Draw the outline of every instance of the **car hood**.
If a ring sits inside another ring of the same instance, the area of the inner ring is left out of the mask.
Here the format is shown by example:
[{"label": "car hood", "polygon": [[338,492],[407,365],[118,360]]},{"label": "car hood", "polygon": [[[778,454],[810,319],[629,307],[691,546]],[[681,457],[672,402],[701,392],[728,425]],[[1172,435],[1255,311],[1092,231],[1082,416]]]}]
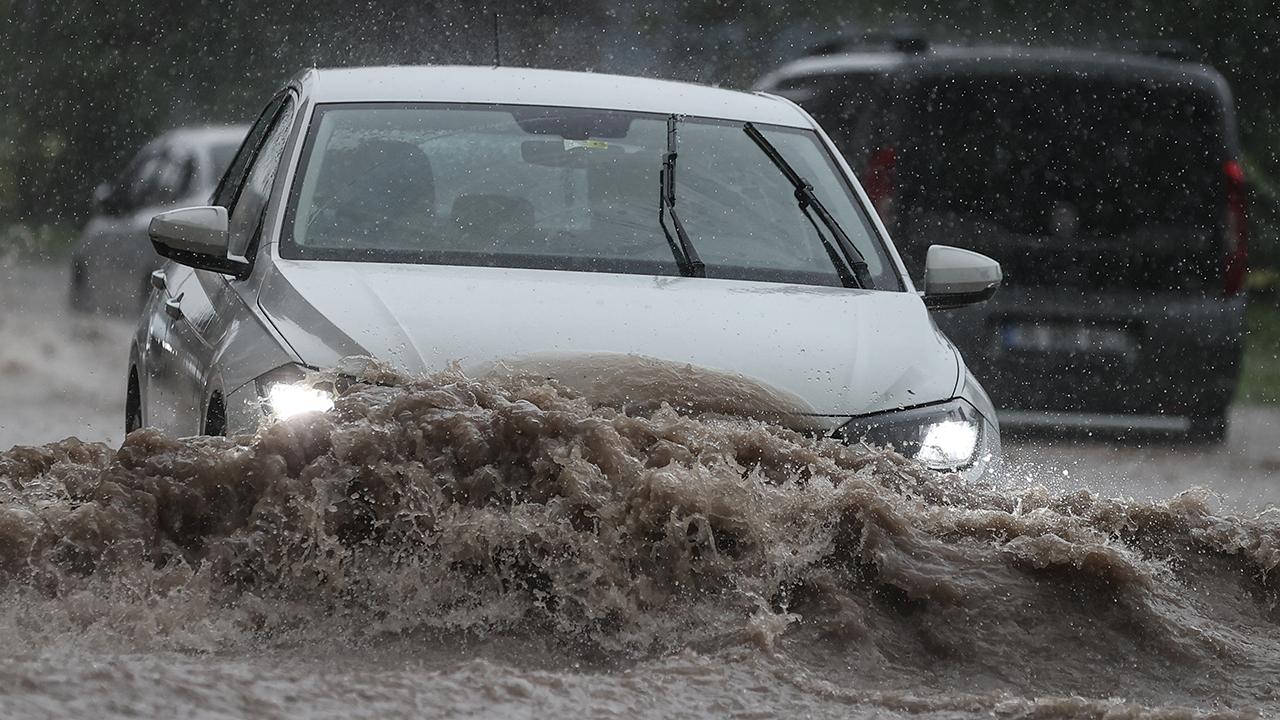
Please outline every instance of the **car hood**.
[{"label": "car hood", "polygon": [[721,405],[764,403],[794,415],[844,417],[949,399],[957,392],[960,358],[938,330],[915,294],[725,280],[499,268],[277,260],[259,292],[259,306],[305,364],[329,368],[348,355],[367,355],[414,374],[441,370],[455,363],[471,375],[496,371],[530,371],[609,396],[666,393],[686,399],[700,395]]}]

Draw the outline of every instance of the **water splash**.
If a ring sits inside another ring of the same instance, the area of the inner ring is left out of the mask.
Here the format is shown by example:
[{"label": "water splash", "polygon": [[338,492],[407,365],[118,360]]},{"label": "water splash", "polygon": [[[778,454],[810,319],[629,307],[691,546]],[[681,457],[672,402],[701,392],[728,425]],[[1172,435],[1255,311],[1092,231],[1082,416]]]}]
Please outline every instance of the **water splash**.
[{"label": "water splash", "polygon": [[269,426],[253,437],[173,439],[151,430],[132,433],[118,451],[73,440],[0,453],[0,633],[11,647],[52,642],[94,643],[109,652],[245,652],[342,642],[363,646],[404,637],[470,638],[469,643],[537,642],[568,659],[651,673],[693,653],[783,679],[804,698],[912,713],[994,713],[1018,717],[1129,717],[1177,705],[1227,713],[1277,707],[1273,681],[1280,667],[1276,568],[1280,561],[1280,513],[1244,518],[1219,515],[1204,494],[1189,493],[1158,503],[1103,499],[1089,493],[1006,488],[927,472],[891,451],[851,447],[759,421],[640,403],[621,411],[553,383],[517,374],[478,382],[455,372],[414,380],[383,372],[345,390],[333,412]]}]

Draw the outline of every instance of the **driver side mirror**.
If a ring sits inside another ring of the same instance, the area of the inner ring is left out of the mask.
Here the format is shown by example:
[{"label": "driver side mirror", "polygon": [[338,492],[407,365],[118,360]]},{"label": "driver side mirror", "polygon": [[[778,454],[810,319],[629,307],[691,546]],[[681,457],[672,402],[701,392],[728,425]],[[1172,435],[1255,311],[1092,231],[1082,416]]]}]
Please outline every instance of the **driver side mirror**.
[{"label": "driver side mirror", "polygon": [[928,248],[925,266],[925,274],[923,299],[926,306],[931,309],[953,309],[983,302],[989,299],[994,295],[1002,280],[1002,271],[998,262],[982,254],[950,246],[933,245]]},{"label": "driver side mirror", "polygon": [[196,269],[207,270],[240,278],[246,276],[250,266],[243,260],[228,257],[229,228],[227,209],[219,206],[201,206],[178,209],[158,214],[150,222],[149,233],[153,246],[158,254],[176,262]]}]

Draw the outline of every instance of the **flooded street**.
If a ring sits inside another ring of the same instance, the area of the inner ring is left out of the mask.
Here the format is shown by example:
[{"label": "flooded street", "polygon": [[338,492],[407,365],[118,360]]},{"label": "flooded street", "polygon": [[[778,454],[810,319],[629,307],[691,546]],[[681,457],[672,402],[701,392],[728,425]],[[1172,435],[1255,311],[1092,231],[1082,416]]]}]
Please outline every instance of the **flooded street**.
[{"label": "flooded street", "polygon": [[364,720],[596,718],[938,720],[1280,720],[1280,102],[1276,2],[1191,3],[871,2],[430,2],[189,3],[20,0],[0,7],[0,227],[0,720]]},{"label": "flooded street", "polygon": [[1025,482],[1040,483],[1063,491],[1082,486],[1105,496],[1125,496],[1152,500],[1166,498],[1193,487],[1205,488],[1220,497],[1226,506],[1243,511],[1256,511],[1280,504],[1280,407],[1258,405],[1238,405],[1232,410],[1230,434],[1226,442],[1218,446],[1188,442],[1181,438],[1138,438],[1124,441],[1066,437],[1059,439],[1039,437],[1033,440],[1009,440],[1005,444],[1007,481],[1015,485]]},{"label": "flooded street", "polygon": [[[332,416],[275,429],[255,439],[175,440],[150,431],[134,434],[119,452],[124,359],[131,322],[63,313],[65,273],[58,267],[5,268],[0,322],[0,445],[44,445],[0,453],[0,641],[0,715],[25,718],[175,716],[198,718],[577,717],[1251,718],[1279,712],[1275,513],[1251,516],[1276,501],[1278,412],[1264,407],[1237,408],[1230,440],[1220,449],[1163,441],[1039,440],[1008,442],[1009,471],[995,483],[970,486],[918,472],[899,458],[812,440],[750,421],[618,414],[538,385],[481,386],[454,376],[351,390]],[[1222,497],[1173,496],[1199,486]]]},{"label": "flooded street", "polygon": [[123,411],[129,337],[134,326],[134,320],[71,312],[68,306],[68,274],[65,264],[23,264],[0,258],[0,447],[39,444],[72,436],[117,445],[123,438]]},{"label": "flooded street", "polygon": [[1232,517],[1197,495],[1158,502],[1112,500],[1075,491],[967,483],[920,470],[896,454],[867,451],[750,421],[658,411],[623,415],[530,379],[487,384],[446,375],[353,384],[330,413],[275,426],[255,438],[173,440],[151,430],[132,434],[119,451],[70,441],[0,453],[1,643],[20,650],[0,658],[0,714],[27,717],[150,715],[164,708],[194,717],[595,716],[720,716],[1037,717],[1249,717],[1280,709],[1274,684],[1280,640],[1275,631],[1276,514]]}]

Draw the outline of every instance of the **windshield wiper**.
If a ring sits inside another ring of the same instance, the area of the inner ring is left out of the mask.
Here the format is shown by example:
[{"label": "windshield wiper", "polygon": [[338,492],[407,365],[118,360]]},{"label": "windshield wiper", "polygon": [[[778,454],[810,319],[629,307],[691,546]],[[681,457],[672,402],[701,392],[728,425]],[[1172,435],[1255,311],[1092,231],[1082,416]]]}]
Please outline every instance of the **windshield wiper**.
[{"label": "windshield wiper", "polygon": [[[660,176],[659,222],[675,257],[682,276],[687,277],[705,277],[705,266],[689,239],[675,207],[675,161],[677,157],[677,145],[676,114],[671,114],[667,120],[667,150],[664,156]],[[665,221],[667,214],[670,218],[675,230],[674,238]]]},{"label": "windshield wiper", "polygon": [[[786,177],[793,187],[799,207],[814,228],[836,267],[843,284],[847,287],[874,289],[874,283],[863,255],[853,244],[843,229],[817,197],[811,184],[800,175],[786,160],[772,143],[750,121],[744,124],[744,131]],[[814,220],[813,212],[835,238],[842,254],[837,254]]]}]

